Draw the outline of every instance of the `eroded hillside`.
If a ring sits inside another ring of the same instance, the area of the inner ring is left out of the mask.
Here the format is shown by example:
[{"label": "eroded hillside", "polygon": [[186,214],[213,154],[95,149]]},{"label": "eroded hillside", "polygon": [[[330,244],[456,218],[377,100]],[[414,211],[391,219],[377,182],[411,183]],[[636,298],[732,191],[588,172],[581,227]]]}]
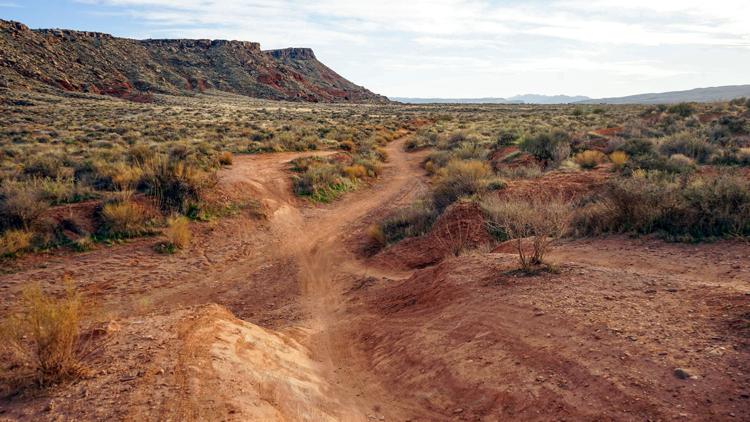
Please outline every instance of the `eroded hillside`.
[{"label": "eroded hillside", "polygon": [[149,93],[186,94],[212,89],[259,98],[291,101],[381,103],[388,100],[348,81],[320,63],[310,49],[292,49],[263,52],[259,43],[242,41],[173,39],[169,40],[137,40],[114,37],[108,34],[56,29],[33,30],[20,23],[0,20],[0,87],[35,89],[50,87],[70,91],[98,93],[140,101],[150,101]]}]

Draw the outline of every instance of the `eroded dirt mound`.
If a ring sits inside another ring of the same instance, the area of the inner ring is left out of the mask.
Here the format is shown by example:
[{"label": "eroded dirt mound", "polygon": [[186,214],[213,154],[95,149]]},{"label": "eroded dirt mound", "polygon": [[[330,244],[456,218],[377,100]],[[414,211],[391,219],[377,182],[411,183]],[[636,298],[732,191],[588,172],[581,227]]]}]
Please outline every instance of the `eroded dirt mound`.
[{"label": "eroded dirt mound", "polygon": [[384,250],[370,260],[373,265],[396,269],[406,269],[423,268],[438,262],[448,255],[455,255],[467,250],[474,249],[491,243],[492,239],[487,230],[482,211],[476,203],[468,202],[459,202],[446,209],[428,233],[422,236],[406,239]]},{"label": "eroded dirt mound", "polygon": [[556,196],[560,196],[566,199],[576,199],[600,187],[611,175],[606,168],[599,168],[589,171],[571,171],[557,170],[549,172],[538,178],[532,179],[522,179],[509,181],[505,189],[498,190],[497,192],[500,197],[509,196],[532,196],[542,194]]},{"label": "eroded dirt mound", "polygon": [[[746,333],[731,326],[730,321],[745,321],[750,299],[728,287],[640,275],[635,267],[634,271],[574,264],[561,264],[559,274],[546,274],[530,277],[506,272],[516,266],[516,257],[505,254],[485,254],[449,259],[432,268],[420,270],[405,281],[378,282],[355,292],[362,304],[351,312],[366,315],[351,331],[358,337],[359,347],[373,356],[370,368],[407,401],[413,401],[438,415],[437,420],[718,420],[747,417],[750,382]],[[596,249],[577,252],[595,256]]]}]

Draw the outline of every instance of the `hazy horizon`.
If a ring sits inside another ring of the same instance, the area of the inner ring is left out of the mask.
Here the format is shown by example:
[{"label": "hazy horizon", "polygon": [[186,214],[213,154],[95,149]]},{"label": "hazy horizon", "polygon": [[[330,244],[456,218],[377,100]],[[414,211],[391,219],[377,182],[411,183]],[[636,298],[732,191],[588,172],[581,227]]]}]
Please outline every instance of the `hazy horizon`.
[{"label": "hazy horizon", "polygon": [[34,28],[64,28],[105,32],[128,38],[193,38],[234,39],[260,42],[263,48],[312,47],[319,59],[343,76],[387,97],[436,98],[504,98],[526,94],[582,96],[598,98],[750,83],[744,70],[750,67],[750,4],[739,1],[672,1],[650,2],[643,0],[624,2],[605,0],[592,4],[578,0],[536,1],[421,0],[406,2],[388,0],[372,3],[323,0],[313,4],[296,0],[206,0],[88,0],[40,1],[0,0],[0,18],[20,21]]}]

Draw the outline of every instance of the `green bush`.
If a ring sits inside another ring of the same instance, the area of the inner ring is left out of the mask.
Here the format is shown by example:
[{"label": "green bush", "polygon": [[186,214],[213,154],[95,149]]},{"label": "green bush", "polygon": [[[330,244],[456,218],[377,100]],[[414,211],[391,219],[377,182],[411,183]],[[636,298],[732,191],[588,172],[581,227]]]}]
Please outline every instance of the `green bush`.
[{"label": "green bush", "polygon": [[668,113],[677,115],[681,117],[688,117],[695,112],[695,108],[692,104],[688,103],[680,103],[671,106],[667,109]]},{"label": "green bush", "polygon": [[439,214],[432,204],[428,201],[419,201],[409,207],[398,210],[379,224],[380,232],[383,236],[383,244],[393,244],[405,238],[419,236],[428,232],[436,220]]},{"label": "green bush", "polygon": [[660,153],[669,156],[676,154],[681,154],[691,158],[701,163],[705,163],[716,151],[716,147],[700,139],[692,134],[684,133],[668,137],[659,144],[659,149]]},{"label": "green bush", "polygon": [[750,181],[740,176],[728,174],[680,177],[651,174],[644,177],[618,178],[609,182],[603,191],[589,198],[576,211],[572,226],[575,233],[581,235],[618,232],[643,234],[660,233],[667,238],[677,240],[695,240],[731,236],[750,236]]},{"label": "green bush", "polygon": [[569,156],[570,152],[571,137],[567,132],[559,130],[551,132],[544,132],[524,139],[520,144],[521,149],[531,154],[539,160],[547,162],[560,162]]}]

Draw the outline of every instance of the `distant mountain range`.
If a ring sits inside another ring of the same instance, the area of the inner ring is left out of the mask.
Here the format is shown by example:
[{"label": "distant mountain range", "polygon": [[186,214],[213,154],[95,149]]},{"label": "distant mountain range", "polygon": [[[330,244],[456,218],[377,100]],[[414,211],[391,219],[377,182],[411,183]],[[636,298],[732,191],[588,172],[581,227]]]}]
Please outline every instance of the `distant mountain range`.
[{"label": "distant mountain range", "polygon": [[724,86],[718,87],[700,88],[682,91],[676,91],[660,93],[652,93],[612,98],[592,99],[579,102],[585,104],[664,104],[684,102],[709,102],[726,101],[741,97],[750,97],[750,85],[735,85],[731,86]]},{"label": "distant mountain range", "polygon": [[741,97],[750,97],[750,85],[727,86],[691,89],[691,90],[643,94],[621,97],[594,99],[583,96],[571,96],[559,95],[551,96],[530,94],[513,96],[508,98],[461,98],[457,99],[443,98],[416,98],[390,97],[391,100],[409,104],[425,104],[434,103],[457,104],[664,104],[684,102],[711,102],[726,101]]},{"label": "distant mountain range", "polygon": [[456,104],[566,104],[589,100],[591,98],[584,96],[575,96],[557,95],[551,96],[530,94],[518,95],[507,98],[490,97],[484,98],[424,98],[390,97],[391,100],[403,103],[412,104],[426,104],[433,103]]}]

